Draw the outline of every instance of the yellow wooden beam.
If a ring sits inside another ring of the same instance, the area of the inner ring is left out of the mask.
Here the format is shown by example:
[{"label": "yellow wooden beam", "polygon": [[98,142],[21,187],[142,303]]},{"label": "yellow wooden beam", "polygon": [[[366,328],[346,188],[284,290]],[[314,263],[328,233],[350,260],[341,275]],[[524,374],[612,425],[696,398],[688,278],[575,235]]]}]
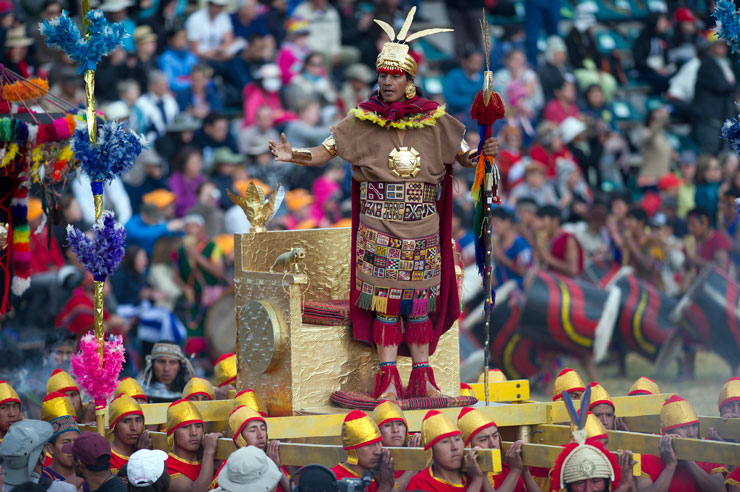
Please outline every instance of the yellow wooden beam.
[{"label": "yellow wooden beam", "polygon": [[[656,395],[630,396],[612,397],[612,400],[615,405],[615,415],[619,417],[628,417],[650,415],[659,415],[665,400],[673,395],[670,394],[658,394]],[[551,402],[551,411],[548,423],[560,423],[571,422],[563,401]],[[575,401],[576,408],[578,408],[579,402]]]},{"label": "yellow wooden beam", "polygon": [[[673,440],[675,453],[678,459],[735,465],[740,464],[740,444],[692,439],[677,439]],[[608,448],[613,451],[621,449],[643,454],[659,455],[658,445],[661,436],[657,435],[618,431],[608,431],[609,439]],[[570,440],[570,426],[554,425],[541,425],[532,429],[531,438],[533,442],[552,445],[559,444],[567,444]]]},{"label": "yellow wooden beam", "polygon": [[[710,428],[714,428],[720,435],[726,439],[740,441],[740,418],[723,420],[719,417],[699,416],[700,424],[700,432],[702,436],[707,436]],[[647,433],[660,433],[660,420],[659,415],[646,415],[626,418],[625,423],[631,431]]]},{"label": "yellow wooden beam", "polygon": [[[501,382],[489,383],[489,402],[520,402],[529,399],[530,394],[529,387],[529,380],[514,380]],[[480,401],[485,402],[485,385],[482,383],[472,383],[470,385],[473,390],[475,397]]]}]

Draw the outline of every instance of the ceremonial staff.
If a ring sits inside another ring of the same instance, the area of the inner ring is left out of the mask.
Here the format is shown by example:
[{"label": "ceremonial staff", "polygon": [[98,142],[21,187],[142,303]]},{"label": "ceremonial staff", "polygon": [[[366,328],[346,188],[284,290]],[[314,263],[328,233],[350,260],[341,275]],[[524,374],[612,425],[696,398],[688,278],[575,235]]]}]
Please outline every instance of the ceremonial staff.
[{"label": "ceremonial staff", "polygon": [[484,386],[486,407],[489,403],[489,386],[488,370],[490,355],[489,351],[491,314],[495,300],[491,279],[492,269],[492,235],[491,214],[493,206],[499,204],[498,187],[500,176],[493,156],[484,154],[482,150],[483,143],[492,135],[492,124],[505,116],[505,108],[499,95],[493,91],[493,73],[490,69],[490,42],[488,25],[484,8],[482,17],[480,21],[485,53],[486,66],[483,89],[477,93],[471,108],[471,116],[478,124],[480,139],[475,159],[477,163],[475,180],[471,190],[471,195],[475,203],[474,232],[476,238],[475,242],[476,262],[479,272],[483,278],[484,299]]}]

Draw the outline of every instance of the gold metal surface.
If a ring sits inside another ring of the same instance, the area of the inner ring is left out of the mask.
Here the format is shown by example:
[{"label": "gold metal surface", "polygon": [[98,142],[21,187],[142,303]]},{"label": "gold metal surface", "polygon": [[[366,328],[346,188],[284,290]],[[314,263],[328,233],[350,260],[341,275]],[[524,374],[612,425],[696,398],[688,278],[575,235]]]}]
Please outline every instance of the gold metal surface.
[{"label": "gold metal surface", "polygon": [[258,186],[251,180],[243,197],[233,194],[228,188],[226,191],[231,201],[242,209],[246,216],[251,226],[251,231],[255,233],[264,232],[266,223],[274,217],[276,209],[276,201],[281,185],[278,183],[272,190],[266,199],[262,188]]},{"label": "gold metal surface", "polygon": [[[235,269],[236,315],[238,321],[251,301],[269,301],[277,314],[284,320],[285,329],[281,331],[281,354],[276,360],[274,369],[266,372],[257,372],[247,364],[249,335],[239,322],[237,330],[238,389],[252,388],[264,398],[270,417],[314,413],[316,408],[330,406],[330,396],[334,391],[368,392],[372,389],[377,368],[377,355],[371,346],[354,340],[349,326],[325,326],[302,324],[301,301],[346,300],[350,295],[350,228],[291,231],[274,231],[237,235],[235,243]],[[459,336],[456,324],[441,338],[436,351],[430,358],[438,385],[445,394],[459,395]],[[305,275],[268,273],[276,251],[284,251],[298,246],[305,250]],[[404,381],[408,380],[411,370],[411,358],[400,357],[399,370]]]},{"label": "gold metal surface", "polygon": [[332,158],[337,156],[338,154],[336,147],[335,136],[332,134],[323,141],[321,145],[325,148]]},{"label": "gold metal surface", "polygon": [[103,304],[104,298],[104,281],[94,281],[94,324],[95,334],[98,344],[98,350],[101,366],[103,362],[104,338],[105,331],[104,330],[104,308]]},{"label": "gold metal surface", "polygon": [[395,148],[390,152],[388,160],[392,176],[393,175],[400,178],[409,178],[414,177],[420,172],[421,162],[420,153],[413,148],[403,147]]},{"label": "gold metal surface", "polygon": [[239,319],[239,326],[243,334],[242,341],[244,349],[245,362],[253,372],[258,374],[268,372],[275,367],[280,356],[281,348],[281,332],[284,331],[282,317],[268,301],[251,301],[242,309]]}]

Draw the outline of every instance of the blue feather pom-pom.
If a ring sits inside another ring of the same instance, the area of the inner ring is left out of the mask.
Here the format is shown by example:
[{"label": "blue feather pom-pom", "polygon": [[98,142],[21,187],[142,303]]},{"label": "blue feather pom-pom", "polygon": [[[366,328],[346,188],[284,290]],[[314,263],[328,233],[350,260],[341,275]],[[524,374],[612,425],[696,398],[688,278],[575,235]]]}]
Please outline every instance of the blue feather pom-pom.
[{"label": "blue feather pom-pom", "polygon": [[95,280],[102,281],[115,272],[116,268],[123,258],[125,251],[126,232],[123,226],[115,221],[114,213],[105,210],[92,229],[93,235],[92,239],[86,234],[72,225],[67,225],[67,236],[70,247],[86,271],[90,272]]},{"label": "blue feather pom-pom", "polygon": [[716,32],[719,37],[726,40],[728,44],[731,48],[733,53],[740,51],[740,13],[736,8],[735,3],[729,0],[720,0],[716,5],[713,16],[717,22]]},{"label": "blue feather pom-pom", "polygon": [[124,174],[130,170],[135,160],[146,145],[144,137],[135,133],[122,124],[112,121],[108,121],[98,127],[97,145],[90,144],[88,130],[86,126],[75,131],[72,140],[72,150],[82,170],[93,181],[101,181],[110,182],[116,177]]},{"label": "blue feather pom-pom", "polygon": [[89,70],[95,70],[102,57],[111,53],[129,36],[122,23],[109,24],[101,10],[91,10],[85,18],[89,22],[88,31],[90,35],[88,39],[81,33],[76,23],[71,19],[66,11],[62,11],[60,17],[49,20],[45,20],[39,24],[39,31],[46,37],[46,41],[49,46],[61,49],[73,60],[80,64],[77,72],[82,73]]},{"label": "blue feather pom-pom", "polygon": [[740,121],[736,118],[726,120],[721,130],[721,136],[723,140],[727,141],[733,150],[740,156]]}]

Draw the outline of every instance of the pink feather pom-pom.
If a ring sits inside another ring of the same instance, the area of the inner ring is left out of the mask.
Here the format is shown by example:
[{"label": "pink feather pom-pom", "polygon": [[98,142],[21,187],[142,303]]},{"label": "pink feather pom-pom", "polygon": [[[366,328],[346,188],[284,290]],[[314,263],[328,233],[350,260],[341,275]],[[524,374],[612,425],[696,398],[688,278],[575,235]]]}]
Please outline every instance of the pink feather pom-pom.
[{"label": "pink feather pom-pom", "polygon": [[105,405],[106,401],[112,396],[118,384],[118,379],[125,357],[125,350],[121,336],[110,335],[104,343],[103,365],[101,365],[98,353],[98,342],[92,330],[81,338],[79,351],[71,359],[71,372],[88,395],[92,397],[97,405]]}]

